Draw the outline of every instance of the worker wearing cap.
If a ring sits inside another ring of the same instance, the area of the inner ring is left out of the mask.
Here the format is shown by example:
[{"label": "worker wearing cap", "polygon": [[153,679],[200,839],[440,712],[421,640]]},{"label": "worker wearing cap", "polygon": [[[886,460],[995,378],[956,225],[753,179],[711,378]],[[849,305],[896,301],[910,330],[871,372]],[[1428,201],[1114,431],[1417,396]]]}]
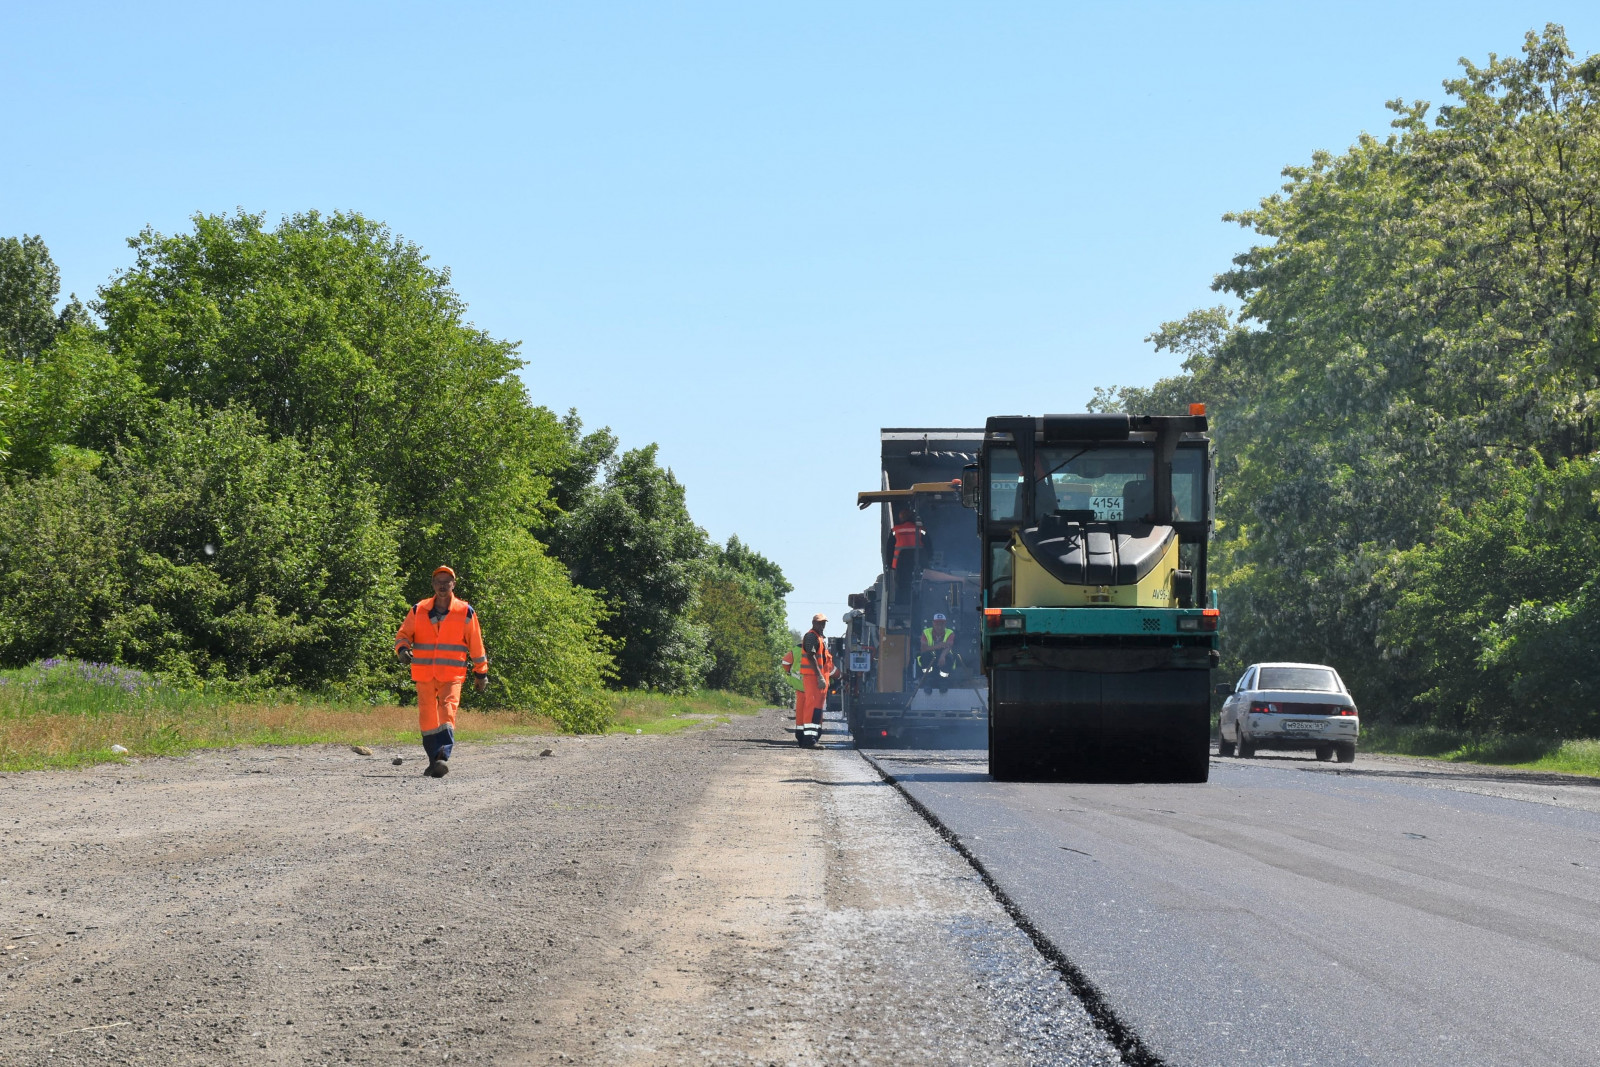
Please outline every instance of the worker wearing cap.
[{"label": "worker wearing cap", "polygon": [[[813,722],[821,725],[830,679],[833,672],[833,662],[824,633],[827,617],[819,612],[813,617],[812,626],[782,659],[781,668],[795,688],[795,725],[797,729]],[[797,675],[800,684],[794,684]]]},{"label": "worker wearing cap", "polygon": [[936,669],[942,674],[947,674],[954,661],[954,631],[948,628],[946,615],[937,612],[932,618],[931,625],[923,630],[920,641],[919,662],[925,672]]},{"label": "worker wearing cap", "polygon": [[462,687],[470,668],[477,692],[485,690],[488,671],[478,615],[467,602],[454,596],[455,572],[447,566],[437,567],[432,576],[434,595],[417,603],[407,614],[396,637],[396,657],[410,666],[411,677],[416,684],[422,742],[429,761],[424,773],[433,777],[444,777],[448,769]]}]

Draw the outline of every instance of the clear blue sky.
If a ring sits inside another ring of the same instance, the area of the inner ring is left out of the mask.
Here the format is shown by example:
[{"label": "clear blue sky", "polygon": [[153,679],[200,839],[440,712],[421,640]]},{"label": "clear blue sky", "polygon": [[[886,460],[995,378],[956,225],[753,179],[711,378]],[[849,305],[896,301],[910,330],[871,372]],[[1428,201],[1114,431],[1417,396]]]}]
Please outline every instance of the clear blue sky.
[{"label": "clear blue sky", "polygon": [[1600,8],[1591,3],[1282,4],[808,3],[800,4],[4,4],[0,19],[0,234],[41,233],[63,271],[64,287],[86,296],[131,261],[124,240],[144,227],[180,231],[194,212],[354,209],[383,220],[449,268],[479,327],[522,344],[536,401],[615,429],[626,446],[657,442],[712,537],[737,534],[780,563],[796,584],[791,619],[840,610],[876,574],[876,516],[853,508],[854,491],[875,486],[878,426],[979,424],[989,414],[1081,410],[1095,385],[1145,383],[1174,369],[1142,341],[1160,322],[1217,301],[1208,284],[1249,236],[1218,218],[1275,190],[1281,167],[1387,127],[1386,98],[1440,99],[1458,58],[1517,51],[1526,30],[1561,21],[1580,55],[1600,48]]}]

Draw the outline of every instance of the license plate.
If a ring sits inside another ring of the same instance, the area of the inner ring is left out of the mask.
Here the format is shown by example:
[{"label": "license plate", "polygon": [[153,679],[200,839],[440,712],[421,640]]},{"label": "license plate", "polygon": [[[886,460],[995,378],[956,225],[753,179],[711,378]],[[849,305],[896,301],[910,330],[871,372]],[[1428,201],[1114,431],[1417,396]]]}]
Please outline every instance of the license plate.
[{"label": "license plate", "polygon": [[1326,728],[1326,723],[1318,721],[1289,721],[1282,724],[1285,731],[1319,731]]}]

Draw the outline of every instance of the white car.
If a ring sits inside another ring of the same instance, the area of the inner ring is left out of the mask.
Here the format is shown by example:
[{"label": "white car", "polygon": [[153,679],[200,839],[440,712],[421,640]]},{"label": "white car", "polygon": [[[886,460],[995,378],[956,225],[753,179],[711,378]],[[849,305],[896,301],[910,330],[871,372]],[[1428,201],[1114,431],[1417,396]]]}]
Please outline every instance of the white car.
[{"label": "white car", "polygon": [[1221,711],[1219,727],[1219,755],[1253,758],[1258,749],[1314,751],[1318,760],[1336,759],[1343,764],[1354,761],[1359,731],[1359,718],[1355,702],[1337,672],[1326,665],[1299,663],[1258,663],[1248,668],[1236,685],[1220,684],[1216,692],[1227,697]]}]

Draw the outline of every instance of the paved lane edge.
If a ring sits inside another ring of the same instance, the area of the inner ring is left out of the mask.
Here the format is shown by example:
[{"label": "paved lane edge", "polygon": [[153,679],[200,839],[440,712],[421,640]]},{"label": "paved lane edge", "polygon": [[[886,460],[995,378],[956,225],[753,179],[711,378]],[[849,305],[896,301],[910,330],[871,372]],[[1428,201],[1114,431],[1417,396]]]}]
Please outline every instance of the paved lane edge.
[{"label": "paved lane edge", "polygon": [[979,859],[935,813],[920,801],[870,754],[858,749],[858,753],[886,783],[894,787],[907,802],[975,871],[991,894],[1083,1005],[1095,1024],[1117,1050],[1128,1067],[1167,1067],[1166,1063],[1121,1019],[1092,981],[1037,927],[1011,898]]}]

